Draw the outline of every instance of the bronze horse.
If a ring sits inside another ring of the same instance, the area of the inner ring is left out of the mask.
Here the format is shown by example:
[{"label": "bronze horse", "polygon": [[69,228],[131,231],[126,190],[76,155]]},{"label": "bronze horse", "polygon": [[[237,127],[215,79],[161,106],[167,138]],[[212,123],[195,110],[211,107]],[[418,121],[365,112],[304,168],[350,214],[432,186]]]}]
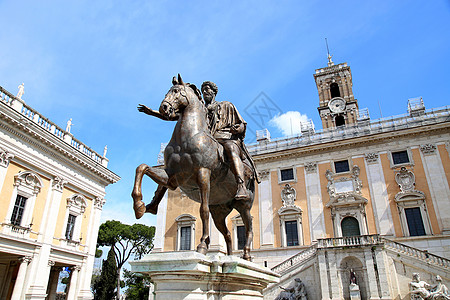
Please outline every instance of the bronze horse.
[{"label": "bronze horse", "polygon": [[[246,239],[242,259],[250,260],[250,247],[253,239],[251,209],[253,203],[255,186],[255,173],[246,157],[243,161],[245,171],[245,185],[250,196],[249,200],[234,200],[237,188],[236,181],[223,154],[223,147],[212,137],[208,128],[207,110],[201,96],[200,92],[194,84],[184,83],[179,74],[178,79],[174,77],[172,81],[173,85],[160,105],[159,112],[150,109],[142,105],[138,106],[139,111],[158,117],[164,120],[177,121],[172,137],[164,152],[164,169],[152,167],[142,163],[137,169],[134,186],[132,193],[136,218],[140,218],[145,212],[156,213],[158,203],[168,188],[174,190],[178,187],[191,199],[201,203],[200,212],[202,223],[202,235],[196,252],[206,254],[209,243],[209,212],[217,228],[223,235],[226,242],[228,255],[232,254],[232,242],[231,235],[226,226],[226,218],[234,208],[239,212],[246,229]],[[159,185],[152,203],[146,206],[142,200],[141,184],[144,173]],[[244,153],[241,157],[245,157]]]}]

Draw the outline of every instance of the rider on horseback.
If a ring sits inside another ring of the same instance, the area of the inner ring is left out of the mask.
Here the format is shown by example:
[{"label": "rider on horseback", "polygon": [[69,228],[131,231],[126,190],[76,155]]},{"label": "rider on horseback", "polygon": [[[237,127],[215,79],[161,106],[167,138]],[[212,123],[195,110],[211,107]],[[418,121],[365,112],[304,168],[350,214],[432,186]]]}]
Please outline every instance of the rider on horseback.
[{"label": "rider on horseback", "polygon": [[[235,177],[236,182],[238,186],[235,198],[237,200],[248,200],[250,197],[245,186],[244,178],[244,168],[242,160],[246,158],[251,159],[243,142],[245,135],[246,127],[246,123],[232,103],[226,101],[220,102],[214,101],[218,91],[217,85],[209,80],[202,83],[201,89],[206,106],[208,110],[209,127],[212,135],[223,147],[230,164],[230,168]],[[254,166],[253,161],[251,161],[252,168]]]}]

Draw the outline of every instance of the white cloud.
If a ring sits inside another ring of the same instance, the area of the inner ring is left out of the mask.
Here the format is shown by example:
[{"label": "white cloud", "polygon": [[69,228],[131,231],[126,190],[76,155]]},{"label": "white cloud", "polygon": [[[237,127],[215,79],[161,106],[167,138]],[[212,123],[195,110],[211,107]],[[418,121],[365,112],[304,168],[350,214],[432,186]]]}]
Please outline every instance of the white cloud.
[{"label": "white cloud", "polygon": [[288,111],[288,112],[274,116],[269,122],[270,125],[275,127],[281,131],[285,136],[299,134],[301,133],[301,123],[305,123],[308,122],[308,116],[297,111]]}]

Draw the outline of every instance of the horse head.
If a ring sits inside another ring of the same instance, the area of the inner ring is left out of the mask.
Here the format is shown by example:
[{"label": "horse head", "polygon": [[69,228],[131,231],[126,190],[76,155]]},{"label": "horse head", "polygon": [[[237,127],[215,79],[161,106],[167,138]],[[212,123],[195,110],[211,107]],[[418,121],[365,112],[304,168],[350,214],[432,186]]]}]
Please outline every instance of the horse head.
[{"label": "horse head", "polygon": [[159,111],[165,117],[170,120],[177,120],[179,116],[183,111],[190,103],[191,100],[198,100],[202,102],[201,93],[197,87],[193,84],[188,83],[184,83],[182,79],[180,74],[178,74],[178,79],[174,76],[172,80],[173,85],[168,92],[165,97],[160,106]]}]

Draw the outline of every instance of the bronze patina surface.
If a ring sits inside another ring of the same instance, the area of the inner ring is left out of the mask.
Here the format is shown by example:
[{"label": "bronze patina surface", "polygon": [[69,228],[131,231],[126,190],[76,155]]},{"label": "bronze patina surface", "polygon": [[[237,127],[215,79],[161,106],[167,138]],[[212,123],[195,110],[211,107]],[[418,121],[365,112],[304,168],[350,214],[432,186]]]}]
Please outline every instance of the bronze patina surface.
[{"label": "bronze patina surface", "polygon": [[[201,203],[200,210],[200,215],[202,222],[202,236],[197,247],[198,252],[206,254],[209,243],[209,217],[210,213],[218,230],[223,234],[226,242],[228,256],[232,253],[232,238],[224,220],[234,208],[239,212],[246,229],[246,242],[244,248],[243,258],[250,261],[250,246],[253,238],[252,227],[252,219],[250,213],[254,198],[255,182],[258,178],[253,162],[243,142],[247,125],[231,102],[216,102],[217,87],[214,83],[207,81],[202,84],[203,100],[199,90],[194,84],[184,83],[179,74],[177,78],[173,77],[172,86],[162,102],[158,111],[153,110],[144,105],[138,105],[138,111],[169,121],[177,121],[172,137],[164,152],[164,169],[157,168],[142,164],[137,168],[134,186],[132,193],[136,218],[141,218],[145,212],[156,214],[158,205],[168,188],[173,190],[179,188],[193,200]],[[146,206],[142,200],[141,185],[144,173],[159,184],[151,203]]]}]

